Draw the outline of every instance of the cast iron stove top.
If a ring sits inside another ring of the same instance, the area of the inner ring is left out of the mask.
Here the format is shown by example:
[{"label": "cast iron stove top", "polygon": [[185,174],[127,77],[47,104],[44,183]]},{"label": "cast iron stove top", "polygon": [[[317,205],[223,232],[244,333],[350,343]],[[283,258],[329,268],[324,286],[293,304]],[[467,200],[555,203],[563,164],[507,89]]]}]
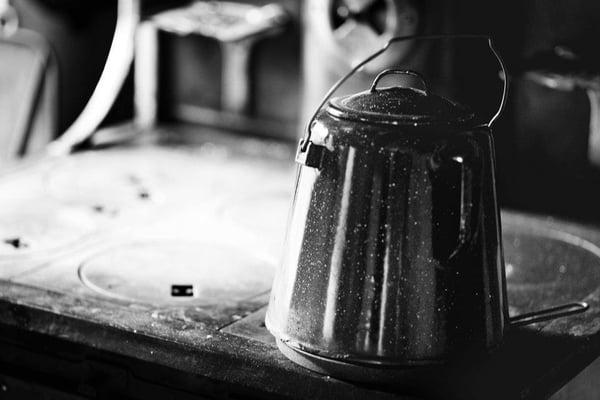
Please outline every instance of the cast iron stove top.
[{"label": "cast iron stove top", "polygon": [[[403,389],[357,385],[322,376],[295,365],[281,355],[263,323],[268,294],[282,244],[294,177],[293,148],[287,144],[233,136],[222,132],[191,132],[176,128],[159,130],[138,143],[78,153],[66,158],[41,161],[4,174],[0,182],[0,320],[3,326],[53,337],[207,379],[266,394],[295,398],[402,398]],[[502,215],[507,276],[511,313],[520,313],[573,300],[586,300],[592,307],[587,313],[517,330],[508,338],[505,350],[465,372],[449,389],[469,383],[471,393],[491,389],[500,399],[523,393],[551,393],[575,374],[572,357],[578,353],[580,369],[595,358],[599,350],[600,258],[600,231],[505,210]],[[570,365],[560,373],[543,368],[547,363]],[[501,382],[493,377],[500,368],[504,371]],[[507,371],[506,363],[519,364]],[[531,342],[538,335],[545,339]]]}]

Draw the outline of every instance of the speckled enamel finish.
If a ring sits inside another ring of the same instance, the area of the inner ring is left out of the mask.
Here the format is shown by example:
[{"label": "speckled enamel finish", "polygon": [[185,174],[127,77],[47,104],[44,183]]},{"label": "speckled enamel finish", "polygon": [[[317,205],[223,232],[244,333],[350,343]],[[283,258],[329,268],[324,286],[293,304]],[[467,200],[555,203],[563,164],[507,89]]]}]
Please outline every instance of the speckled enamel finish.
[{"label": "speckled enamel finish", "polygon": [[267,328],[287,346],[323,357],[350,362],[399,366],[436,365],[466,351],[483,351],[493,348],[501,341],[508,313],[507,309],[498,206],[495,193],[493,144],[489,128],[440,123],[426,126],[382,124],[345,119],[323,110],[313,128],[312,143],[327,148],[320,168],[299,166],[282,264],[275,279],[266,320]]}]

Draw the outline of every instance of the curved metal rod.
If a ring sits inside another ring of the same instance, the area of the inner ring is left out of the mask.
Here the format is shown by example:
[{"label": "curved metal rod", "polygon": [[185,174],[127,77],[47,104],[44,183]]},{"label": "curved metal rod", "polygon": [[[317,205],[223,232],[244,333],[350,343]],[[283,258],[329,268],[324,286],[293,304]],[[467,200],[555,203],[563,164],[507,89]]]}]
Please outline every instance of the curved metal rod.
[{"label": "curved metal rod", "polygon": [[499,117],[505,108],[508,95],[509,85],[509,77],[506,69],[505,64],[502,58],[494,46],[491,37],[488,37],[488,45],[490,49],[496,58],[501,68],[502,72],[501,78],[504,82],[502,96],[500,105],[496,113],[490,120],[487,125],[490,127]]},{"label": "curved metal rod", "polygon": [[458,39],[484,39],[488,41],[488,44],[492,52],[498,61],[503,73],[504,83],[501,102],[498,110],[488,123],[490,127],[500,115],[505,107],[506,101],[508,94],[508,75],[506,72],[505,64],[493,45],[490,37],[486,35],[474,34],[456,34],[452,35],[440,34],[434,35],[415,35],[396,37],[392,38],[379,50],[373,53],[362,61],[357,64],[344,76],[337,81],[327,92],[310,119],[305,129],[307,134],[303,140],[301,150],[305,151],[311,136],[311,128],[319,112],[331,97],[347,80],[364,66],[385,52],[392,44],[403,41],[412,40]]},{"label": "curved metal rod", "polygon": [[49,144],[46,150],[49,155],[62,155],[69,154],[73,148],[84,141],[92,135],[106,116],[116,99],[129,71],[134,55],[134,42],[136,30],[140,20],[140,0],[119,0],[116,26],[108,56],[105,65],[98,82],[91,96],[83,110],[77,118],[61,136]]},{"label": "curved metal rod", "polygon": [[546,309],[536,311],[508,318],[510,321],[510,326],[514,327],[527,325],[539,322],[547,321],[561,317],[569,316],[587,311],[589,307],[588,303],[584,302],[573,302]]}]

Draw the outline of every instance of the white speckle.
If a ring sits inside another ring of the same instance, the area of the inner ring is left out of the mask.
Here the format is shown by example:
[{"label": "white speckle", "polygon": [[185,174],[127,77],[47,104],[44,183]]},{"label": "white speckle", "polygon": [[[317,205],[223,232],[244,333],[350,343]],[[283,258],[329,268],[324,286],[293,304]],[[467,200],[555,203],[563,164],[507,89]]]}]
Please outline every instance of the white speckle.
[{"label": "white speckle", "polygon": [[507,277],[511,276],[513,274],[514,270],[514,266],[512,264],[508,263],[505,267],[505,273]]},{"label": "white speckle", "polygon": [[568,268],[564,265],[560,265],[559,268],[559,272],[562,274],[566,273],[567,269]]}]

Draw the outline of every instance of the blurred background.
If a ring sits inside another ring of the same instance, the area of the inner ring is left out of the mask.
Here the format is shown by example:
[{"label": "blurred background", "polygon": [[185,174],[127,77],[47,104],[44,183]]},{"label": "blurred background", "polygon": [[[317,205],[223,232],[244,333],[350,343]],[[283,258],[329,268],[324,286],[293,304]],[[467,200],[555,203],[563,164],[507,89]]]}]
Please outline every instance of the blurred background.
[{"label": "blurred background", "polygon": [[[511,83],[508,107],[494,130],[497,148],[500,199],[505,206],[559,215],[592,223],[600,222],[599,166],[600,162],[599,82],[600,58],[594,38],[600,36],[600,4],[592,0],[538,0],[493,2],[433,0],[259,0],[238,2],[225,11],[205,11],[217,3],[201,3],[190,6],[187,2],[141,1],[141,21],[152,24],[151,32],[136,43],[137,82],[132,68],[103,125],[134,118],[134,99],[137,95],[142,121],[183,121],[295,141],[308,117],[325,91],[355,63],[393,36],[432,33],[481,33],[491,35],[506,62]],[[47,83],[36,104],[36,112],[30,114],[29,130],[10,123],[18,113],[6,111],[15,93],[26,91],[27,79],[20,84],[9,76],[23,75],[33,56],[16,52],[13,46],[3,44],[0,111],[3,120],[0,140],[7,142],[11,136],[21,137],[4,158],[34,150],[69,127],[82,110],[95,87],[107,57],[117,17],[117,1],[33,0],[13,0],[21,27],[41,35],[43,45],[30,38],[27,44],[56,65],[57,73],[29,71],[29,76],[40,74]],[[492,115],[499,102],[501,81],[485,43],[458,41],[400,43],[362,72],[345,87],[346,92],[365,88],[377,70],[389,65],[413,68],[425,73],[435,91],[472,106],[483,121]],[[232,38],[222,34],[222,15],[234,15],[247,5],[265,5],[261,22],[249,30],[243,27]]]}]

